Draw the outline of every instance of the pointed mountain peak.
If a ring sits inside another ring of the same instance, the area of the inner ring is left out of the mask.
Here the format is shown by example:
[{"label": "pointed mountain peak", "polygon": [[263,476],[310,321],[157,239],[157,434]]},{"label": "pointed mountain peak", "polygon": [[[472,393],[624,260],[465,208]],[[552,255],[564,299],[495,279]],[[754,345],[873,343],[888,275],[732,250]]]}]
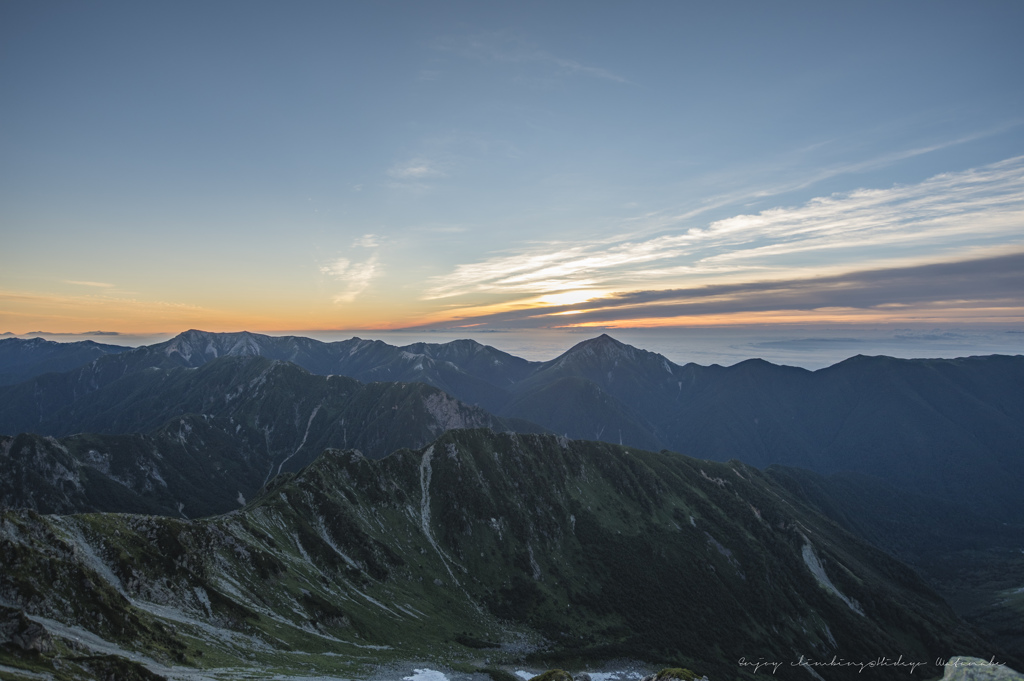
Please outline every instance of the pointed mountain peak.
[{"label": "pointed mountain peak", "polygon": [[575,354],[579,353],[592,354],[597,353],[605,356],[616,355],[626,352],[637,352],[638,349],[617,340],[605,333],[593,338],[580,342],[568,350],[565,355]]},{"label": "pointed mountain peak", "polygon": [[616,363],[625,358],[634,359],[645,352],[634,347],[616,340],[607,334],[583,341],[575,345],[549,364],[563,367],[576,366],[604,366],[607,362]]},{"label": "pointed mountain peak", "polygon": [[558,357],[545,364],[542,371],[567,372],[571,375],[583,376],[602,385],[615,374],[625,372],[636,375],[658,376],[657,380],[666,380],[671,378],[679,367],[660,354],[641,349],[615,339],[606,333],[599,336],[580,342]]},{"label": "pointed mountain peak", "polygon": [[623,347],[627,345],[615,339],[606,333],[602,333],[601,335],[590,340],[589,342],[595,344],[607,345]]}]

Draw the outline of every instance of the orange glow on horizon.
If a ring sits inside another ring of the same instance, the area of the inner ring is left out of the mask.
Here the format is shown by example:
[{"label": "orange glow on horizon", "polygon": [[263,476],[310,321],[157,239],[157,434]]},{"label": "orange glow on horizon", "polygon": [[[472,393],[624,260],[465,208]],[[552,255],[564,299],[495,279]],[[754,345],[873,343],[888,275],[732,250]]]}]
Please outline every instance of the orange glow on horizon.
[{"label": "orange glow on horizon", "polygon": [[[529,327],[563,329],[689,327],[781,324],[1024,323],[1024,308],[1007,299],[1005,306],[972,307],[968,301],[950,301],[928,305],[888,304],[869,309],[849,308],[821,308],[813,310],[780,310],[682,315],[660,317],[650,316],[657,306],[603,308],[596,297],[605,292],[580,289],[506,301],[460,306],[431,307],[409,296],[396,300],[380,296],[341,306],[319,300],[298,300],[264,297],[258,300],[201,299],[199,304],[148,299],[138,294],[108,292],[77,295],[0,290],[0,332],[23,334],[40,331],[57,334],[103,331],[130,334],[175,333],[192,328],[216,332],[252,331],[262,333],[287,333],[295,330],[388,331],[436,326],[469,330],[503,325],[505,313],[513,313],[508,322]],[[547,311],[554,307],[579,301],[593,300],[594,304],[577,310]],[[581,315],[603,312],[619,318],[599,321],[575,321]]]},{"label": "orange glow on horizon", "polygon": [[838,324],[851,323],[906,324],[927,323],[945,324],[952,323],[1024,323],[1024,308],[1017,307],[991,308],[950,308],[909,310],[902,307],[898,313],[879,310],[866,310],[850,308],[825,308],[807,311],[791,310],[729,313],[725,314],[689,315],[669,317],[641,317],[599,322],[583,322],[576,324],[562,324],[551,328],[568,329],[599,328],[637,328],[727,326],[781,324]]}]

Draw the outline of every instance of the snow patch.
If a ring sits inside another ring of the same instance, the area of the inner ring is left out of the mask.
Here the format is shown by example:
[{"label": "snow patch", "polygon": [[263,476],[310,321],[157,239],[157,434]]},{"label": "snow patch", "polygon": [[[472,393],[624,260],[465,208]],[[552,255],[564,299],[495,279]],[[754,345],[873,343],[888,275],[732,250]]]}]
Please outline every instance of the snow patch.
[{"label": "snow patch", "polygon": [[643,677],[639,672],[633,671],[615,671],[611,672],[594,672],[590,673],[592,681],[624,681],[632,679],[639,679]]},{"label": "snow patch", "polygon": [[195,586],[193,589],[197,599],[204,608],[208,616],[212,618],[213,616],[210,599],[205,589],[201,586]]},{"label": "snow patch", "polygon": [[422,529],[428,541],[435,550],[453,581],[458,585],[460,585],[448,563],[449,559],[440,548],[432,534],[430,526],[430,501],[429,488],[432,474],[431,461],[434,449],[433,444],[425,450],[422,459],[420,469],[421,495],[421,507],[420,512]]},{"label": "snow patch", "polygon": [[866,616],[860,605],[854,600],[849,598],[840,592],[830,580],[813,548],[809,542],[804,544],[802,551],[802,556],[804,561],[808,568],[814,576],[819,585],[835,595],[839,598],[852,610],[862,616]]},{"label": "snow patch", "polygon": [[533,578],[536,582],[540,580],[542,575],[540,567],[535,558],[532,546],[528,542],[527,546],[528,554]]},{"label": "snow patch", "polygon": [[302,439],[299,445],[289,456],[282,460],[278,467],[277,474],[280,475],[283,465],[298,453],[306,443],[312,422],[323,404],[321,403],[313,409],[307,422],[307,425]]},{"label": "snow patch", "polygon": [[705,479],[723,488],[729,483],[721,477],[716,477],[712,478],[701,468],[701,476]]},{"label": "snow patch", "polygon": [[439,671],[428,669],[414,669],[414,673],[409,676],[403,677],[403,681],[449,681],[446,675]]}]

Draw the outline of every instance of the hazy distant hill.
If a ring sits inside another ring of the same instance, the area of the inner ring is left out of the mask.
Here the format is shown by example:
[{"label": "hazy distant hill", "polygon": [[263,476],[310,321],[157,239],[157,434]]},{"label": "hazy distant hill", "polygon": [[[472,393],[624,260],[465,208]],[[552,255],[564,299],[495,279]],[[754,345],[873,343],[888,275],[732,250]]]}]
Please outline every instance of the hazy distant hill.
[{"label": "hazy distant hill", "polygon": [[[581,343],[539,369],[517,387],[519,408],[500,411],[500,415],[533,416],[541,425],[570,436],[617,440],[618,432],[600,431],[611,418],[596,410],[573,419],[559,420],[561,401],[588,390],[601,396],[610,414],[648,425],[643,446],[651,447],[652,438],[663,447],[702,458],[722,460],[734,457],[760,467],[775,463],[802,467],[826,474],[847,471],[876,475],[924,496],[969,495],[980,511],[1008,520],[1024,521],[1024,393],[1024,357],[991,356],[948,360],[909,360],[859,356],[817,372],[773,365],[761,360],[749,360],[730,367],[673,364],[659,355],[639,350],[604,336]],[[635,441],[624,428],[622,440],[630,445]],[[555,389],[570,380],[573,390]],[[539,419],[546,412],[556,418]]]},{"label": "hazy distant hill", "polygon": [[[527,376],[535,364],[469,340],[440,344],[414,344],[401,349],[382,342],[355,338],[345,341],[325,343],[302,337],[271,337],[247,332],[220,334],[192,330],[185,332],[166,342],[132,349],[116,357],[105,357],[81,365],[61,376],[36,375],[16,389],[0,389],[0,406],[20,402],[29,394],[36,411],[22,410],[19,423],[34,423],[23,419],[42,419],[89,393],[129,374],[149,369],[196,368],[222,357],[262,357],[294,363],[315,374],[348,376],[364,382],[423,382],[442,389],[463,401],[492,410],[509,399],[505,388]],[[0,429],[17,430],[9,421],[0,421]],[[27,362],[33,355],[27,350],[21,354]],[[13,339],[2,342],[31,343]],[[3,409],[0,420],[8,413]]]},{"label": "hazy distant hill", "polygon": [[[930,662],[957,652],[986,658],[997,651],[973,635],[911,571],[840,529],[757,469],[736,462],[723,464],[556,437],[455,430],[422,449],[402,450],[376,462],[351,452],[329,451],[293,477],[278,478],[264,494],[233,514],[201,521],[126,515],[43,516],[9,511],[0,516],[0,593],[56,636],[76,636],[80,650],[102,649],[161,671],[163,665],[232,667],[238,672],[306,669],[306,675],[350,677],[360,662],[418,658],[469,667],[531,659],[559,662],[627,657],[693,668],[715,679],[756,678],[738,659],[874,660],[883,655]],[[62,679],[93,658],[78,653],[54,667],[52,654],[37,656],[34,668]],[[877,668],[869,678],[907,678],[906,669]],[[856,669],[830,669],[829,679],[863,679]],[[807,679],[805,669],[785,667],[774,677]],[[3,647],[0,662],[9,663],[13,648]]]},{"label": "hazy distant hill", "polygon": [[54,342],[39,338],[25,339],[8,338],[0,340],[0,386],[18,383],[47,373],[62,372],[73,370],[107,354],[117,354],[132,349],[121,346],[97,343],[89,340],[66,343]]}]

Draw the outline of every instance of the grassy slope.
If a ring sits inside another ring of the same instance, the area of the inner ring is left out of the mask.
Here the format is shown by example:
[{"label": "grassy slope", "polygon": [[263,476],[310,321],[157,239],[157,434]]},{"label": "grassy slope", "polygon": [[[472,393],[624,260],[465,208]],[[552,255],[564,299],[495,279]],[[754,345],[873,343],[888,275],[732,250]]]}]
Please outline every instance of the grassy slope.
[{"label": "grassy slope", "polygon": [[[544,436],[514,436],[475,430],[449,432],[425,450],[403,450],[376,462],[348,452],[329,451],[296,476],[284,476],[241,511],[201,521],[126,515],[41,516],[8,512],[0,523],[2,600],[36,615],[86,628],[126,651],[144,651],[151,664],[260,669],[265,672],[366,675],[366,665],[416,657],[471,668],[484,662],[597,660],[625,656],[704,671],[719,679],[743,675],[735,662],[740,656],[865,658],[900,654],[926,659],[959,652],[987,657],[988,650],[912,572],[810,511],[753,468]],[[865,614],[820,585],[802,556],[809,545],[837,590]],[[8,651],[0,662],[15,665]]]}]

